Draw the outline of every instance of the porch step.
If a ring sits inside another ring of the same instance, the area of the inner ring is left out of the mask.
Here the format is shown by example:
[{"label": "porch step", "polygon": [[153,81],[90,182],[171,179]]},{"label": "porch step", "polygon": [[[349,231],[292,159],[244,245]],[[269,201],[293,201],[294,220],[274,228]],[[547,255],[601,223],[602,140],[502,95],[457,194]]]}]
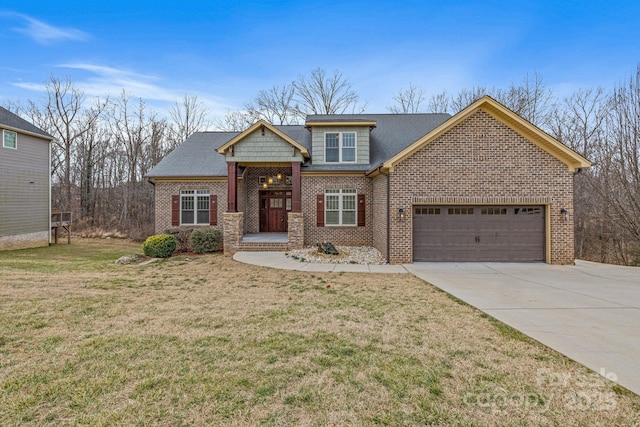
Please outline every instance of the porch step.
[{"label": "porch step", "polygon": [[288,249],[288,242],[251,242],[243,241],[239,243],[238,251],[255,252],[265,252],[269,251],[278,252],[286,252]]}]

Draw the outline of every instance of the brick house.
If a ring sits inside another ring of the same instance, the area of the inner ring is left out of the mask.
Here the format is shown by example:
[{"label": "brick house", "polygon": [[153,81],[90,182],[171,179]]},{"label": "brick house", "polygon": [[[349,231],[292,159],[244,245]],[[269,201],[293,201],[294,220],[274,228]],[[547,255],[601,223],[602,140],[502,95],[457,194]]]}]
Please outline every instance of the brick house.
[{"label": "brick house", "polygon": [[155,186],[156,233],[177,227],[213,226],[222,230],[225,254],[243,250],[288,250],[327,241],[340,245],[364,245],[376,247],[392,264],[419,261],[542,261],[554,264],[569,264],[574,262],[573,175],[591,165],[589,161],[491,98],[483,97],[457,114],[395,114],[309,115],[304,125],[275,126],[261,120],[241,133],[203,132],[192,135],[150,171],[147,177]]}]

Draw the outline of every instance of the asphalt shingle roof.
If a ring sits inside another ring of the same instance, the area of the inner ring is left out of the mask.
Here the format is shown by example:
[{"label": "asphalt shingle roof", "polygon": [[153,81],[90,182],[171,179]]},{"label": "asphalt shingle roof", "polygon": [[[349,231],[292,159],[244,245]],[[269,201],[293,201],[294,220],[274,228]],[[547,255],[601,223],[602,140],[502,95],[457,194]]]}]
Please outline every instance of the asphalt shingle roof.
[{"label": "asphalt shingle roof", "polygon": [[13,113],[3,107],[0,107],[0,126],[4,125],[11,128],[28,132],[34,134],[39,135],[47,139],[54,139],[51,135]]},{"label": "asphalt shingle roof", "polygon": [[[366,171],[392,157],[447,120],[451,115],[445,114],[361,114],[357,115],[311,115],[307,117],[307,122],[338,121],[376,121],[376,127],[370,131],[370,163],[365,165],[315,165],[309,160],[303,166],[303,170],[314,171]],[[217,153],[216,149],[236,136],[239,132],[200,132],[192,135],[165,158],[146,175],[150,178],[169,177],[193,177],[226,176],[227,172],[226,163],[223,156]],[[311,154],[311,132],[303,125],[293,125],[289,126],[274,126],[308,149]]]}]

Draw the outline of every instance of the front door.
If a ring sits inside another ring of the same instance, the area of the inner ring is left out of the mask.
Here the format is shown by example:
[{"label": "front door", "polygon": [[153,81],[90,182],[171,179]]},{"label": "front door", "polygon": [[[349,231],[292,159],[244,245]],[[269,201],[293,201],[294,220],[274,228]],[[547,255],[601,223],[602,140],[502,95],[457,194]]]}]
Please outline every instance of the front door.
[{"label": "front door", "polygon": [[279,191],[260,191],[260,232],[288,232],[288,216],[287,212],[291,210],[291,192]]}]

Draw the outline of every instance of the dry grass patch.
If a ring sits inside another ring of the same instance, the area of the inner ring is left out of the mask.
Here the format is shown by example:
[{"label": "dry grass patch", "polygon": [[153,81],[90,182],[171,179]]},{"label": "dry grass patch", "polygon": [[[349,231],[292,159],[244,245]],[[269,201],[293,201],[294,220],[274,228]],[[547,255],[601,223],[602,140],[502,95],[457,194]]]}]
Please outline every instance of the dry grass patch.
[{"label": "dry grass patch", "polygon": [[640,399],[573,362],[529,339],[410,275],[391,275],[291,272],[242,265],[220,255],[173,258],[146,266],[119,266],[112,263],[125,253],[140,252],[139,246],[122,241],[81,240],[71,245],[0,253],[0,425],[41,424],[240,425],[629,425],[640,418]]}]

